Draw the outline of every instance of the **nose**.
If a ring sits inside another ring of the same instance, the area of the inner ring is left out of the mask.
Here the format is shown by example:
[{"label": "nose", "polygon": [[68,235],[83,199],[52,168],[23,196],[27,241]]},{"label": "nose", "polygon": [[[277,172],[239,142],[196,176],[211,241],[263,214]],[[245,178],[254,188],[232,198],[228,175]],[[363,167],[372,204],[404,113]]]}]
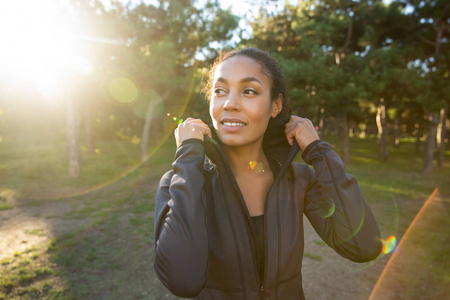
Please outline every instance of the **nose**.
[{"label": "nose", "polygon": [[223,105],[223,109],[226,110],[231,111],[236,110],[240,110],[240,103],[239,96],[234,93],[229,93],[227,98]]}]

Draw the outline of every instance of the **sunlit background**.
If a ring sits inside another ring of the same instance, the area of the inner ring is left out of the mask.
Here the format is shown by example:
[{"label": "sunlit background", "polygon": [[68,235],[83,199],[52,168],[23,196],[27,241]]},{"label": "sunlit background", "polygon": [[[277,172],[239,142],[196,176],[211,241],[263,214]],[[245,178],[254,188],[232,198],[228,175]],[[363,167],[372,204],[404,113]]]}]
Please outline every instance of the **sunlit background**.
[{"label": "sunlit background", "polygon": [[[179,0],[120,1],[116,0],[5,0],[0,2],[0,233],[0,271],[6,280],[0,279],[0,300],[23,295],[42,299],[53,293],[60,299],[103,299],[170,298],[155,277],[149,262],[136,261],[138,257],[151,256],[149,230],[152,226],[154,193],[161,174],[170,169],[175,149],[173,129],[187,117],[200,118],[209,124],[208,105],[202,90],[211,64],[223,49],[257,47],[268,51],[276,58],[289,83],[290,101],[294,113],[312,119],[322,139],[331,143],[346,163],[347,170],[355,175],[379,223],[383,238],[383,253],[376,261],[364,265],[345,264],[328,252],[311,228],[307,229],[304,272],[305,290],[309,298],[329,299],[319,287],[329,284],[339,292],[335,299],[367,299],[373,289],[372,299],[395,299],[420,293],[426,299],[440,299],[449,293],[449,253],[442,253],[449,243],[448,224],[449,183],[448,106],[450,99],[450,4],[444,0],[342,1],[322,0]],[[401,272],[401,263],[391,263],[391,271],[383,268],[394,253],[397,261],[415,262],[424,276],[411,278]],[[97,289],[95,275],[115,291],[103,296],[105,285]],[[135,273],[143,279],[127,286],[123,278]],[[249,168],[258,173],[264,171],[261,162],[249,161]],[[324,211],[324,219],[335,213],[332,205]],[[355,281],[362,287],[359,292],[351,286]],[[427,277],[423,290],[418,280]],[[398,283],[394,288],[385,282]],[[124,259],[132,252],[133,259]]]}]

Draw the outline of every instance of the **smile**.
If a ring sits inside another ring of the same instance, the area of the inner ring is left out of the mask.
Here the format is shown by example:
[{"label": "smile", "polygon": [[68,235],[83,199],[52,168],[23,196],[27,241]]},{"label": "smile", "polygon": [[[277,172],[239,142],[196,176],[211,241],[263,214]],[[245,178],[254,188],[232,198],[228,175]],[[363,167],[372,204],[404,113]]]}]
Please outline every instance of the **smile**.
[{"label": "smile", "polygon": [[227,122],[223,122],[223,125],[233,127],[241,127],[246,125],[243,123]]}]

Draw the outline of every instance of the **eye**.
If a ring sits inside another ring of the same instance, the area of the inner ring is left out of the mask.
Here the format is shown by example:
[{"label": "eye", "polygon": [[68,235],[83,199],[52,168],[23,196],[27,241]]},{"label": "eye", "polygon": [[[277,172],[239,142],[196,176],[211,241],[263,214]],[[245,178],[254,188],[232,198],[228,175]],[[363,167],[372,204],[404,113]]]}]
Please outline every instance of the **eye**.
[{"label": "eye", "polygon": [[259,94],[256,90],[252,89],[245,89],[243,93],[246,95],[259,95]]},{"label": "eye", "polygon": [[226,91],[222,88],[215,88],[214,91],[214,95],[219,96],[225,94]]}]

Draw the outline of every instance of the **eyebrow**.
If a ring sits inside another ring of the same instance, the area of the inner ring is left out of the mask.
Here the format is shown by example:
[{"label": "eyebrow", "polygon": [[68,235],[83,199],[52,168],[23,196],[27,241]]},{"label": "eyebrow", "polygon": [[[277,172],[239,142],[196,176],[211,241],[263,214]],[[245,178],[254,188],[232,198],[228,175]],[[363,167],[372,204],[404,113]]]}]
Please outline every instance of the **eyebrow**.
[{"label": "eyebrow", "polygon": [[[257,82],[262,86],[264,85],[261,82],[261,81],[254,77],[247,77],[242,79],[239,81],[243,83],[250,82]],[[229,82],[225,79],[226,78],[221,77],[217,78],[217,81],[225,83]]]}]

